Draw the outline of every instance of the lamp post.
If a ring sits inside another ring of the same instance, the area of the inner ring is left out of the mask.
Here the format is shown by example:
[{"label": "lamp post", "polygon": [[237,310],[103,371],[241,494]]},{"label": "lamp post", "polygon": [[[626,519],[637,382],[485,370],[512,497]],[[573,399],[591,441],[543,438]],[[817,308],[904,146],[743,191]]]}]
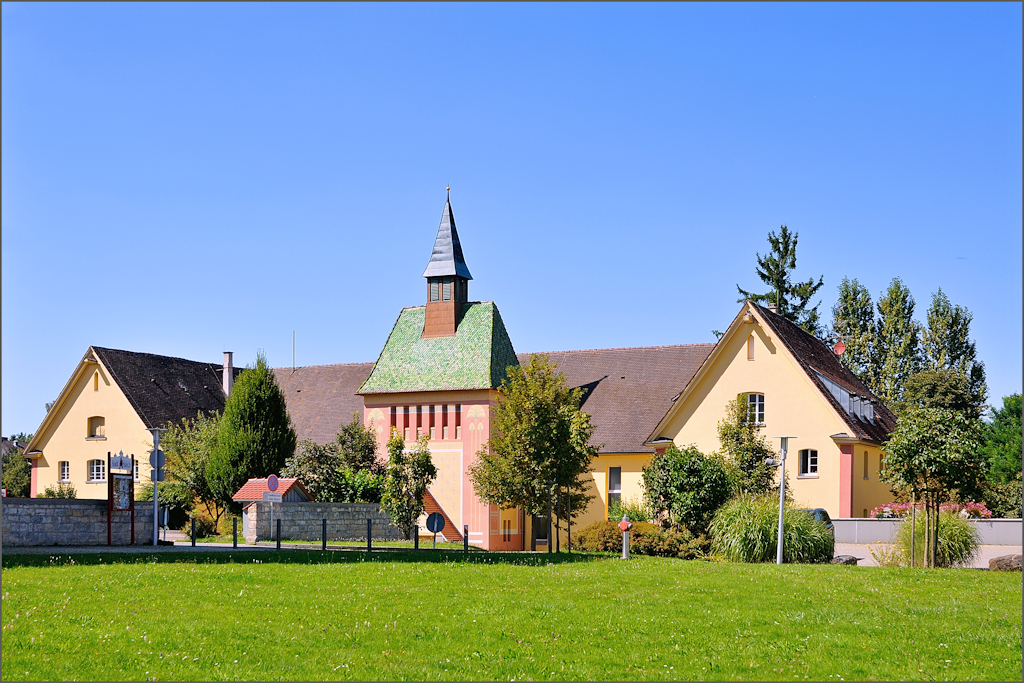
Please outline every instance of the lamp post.
[{"label": "lamp post", "polygon": [[159,546],[159,509],[158,486],[162,465],[159,461],[160,448],[159,447],[159,434],[166,429],[158,428],[150,428],[153,439],[153,450],[151,456],[153,490],[153,547]]},{"label": "lamp post", "polygon": [[784,519],[785,474],[785,464],[788,448],[788,440],[797,437],[787,436],[774,437],[781,440],[780,452],[781,456],[780,462],[771,459],[766,462],[770,466],[780,468],[780,490],[777,545],[777,565],[783,564],[783,541]]}]

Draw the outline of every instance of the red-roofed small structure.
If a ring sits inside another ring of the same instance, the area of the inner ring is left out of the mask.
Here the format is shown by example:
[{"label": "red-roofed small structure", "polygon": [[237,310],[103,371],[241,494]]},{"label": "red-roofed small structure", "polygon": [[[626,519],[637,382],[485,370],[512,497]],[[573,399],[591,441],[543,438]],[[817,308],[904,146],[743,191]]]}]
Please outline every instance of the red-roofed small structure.
[{"label": "red-roofed small structure", "polygon": [[[297,478],[280,478],[277,492],[282,494],[282,502],[311,502],[313,498]],[[243,503],[249,503],[263,500],[263,493],[270,492],[266,478],[254,478],[247,481],[233,496],[233,500]]]}]

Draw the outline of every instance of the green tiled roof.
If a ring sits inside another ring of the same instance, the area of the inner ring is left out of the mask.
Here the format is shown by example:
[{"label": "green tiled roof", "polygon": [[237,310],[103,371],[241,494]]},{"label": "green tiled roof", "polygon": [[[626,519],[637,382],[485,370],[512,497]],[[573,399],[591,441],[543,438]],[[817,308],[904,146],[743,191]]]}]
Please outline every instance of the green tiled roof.
[{"label": "green tiled roof", "polygon": [[519,363],[497,308],[492,302],[472,302],[465,304],[455,337],[420,338],[424,324],[425,306],[403,309],[369,377],[359,390],[360,394],[497,388],[506,376],[506,367]]}]

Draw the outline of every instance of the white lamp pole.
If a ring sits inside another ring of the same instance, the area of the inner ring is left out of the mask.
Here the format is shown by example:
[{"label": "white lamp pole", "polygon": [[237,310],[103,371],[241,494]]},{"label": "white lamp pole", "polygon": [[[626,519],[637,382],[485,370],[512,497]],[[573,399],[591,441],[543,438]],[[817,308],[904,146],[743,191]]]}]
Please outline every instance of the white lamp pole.
[{"label": "white lamp pole", "polygon": [[780,468],[780,492],[777,545],[777,565],[783,564],[783,546],[784,512],[785,480],[785,462],[787,457],[788,445],[788,439],[797,437],[784,436],[780,436],[781,444],[780,450],[781,456],[781,462],[778,464]]},{"label": "white lamp pole", "polygon": [[158,487],[159,474],[160,470],[158,459],[159,447],[159,433],[165,430],[160,428],[152,428],[151,431],[153,438],[153,450],[151,456],[151,464],[153,467],[153,514],[153,543],[154,547],[158,546],[159,530],[159,510]]}]

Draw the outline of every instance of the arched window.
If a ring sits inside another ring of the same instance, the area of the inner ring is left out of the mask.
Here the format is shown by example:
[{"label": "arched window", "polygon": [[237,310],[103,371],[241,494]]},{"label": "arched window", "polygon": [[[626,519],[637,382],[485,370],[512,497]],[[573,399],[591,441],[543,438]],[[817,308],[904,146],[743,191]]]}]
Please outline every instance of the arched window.
[{"label": "arched window", "polygon": [[89,418],[88,423],[88,438],[99,439],[105,439],[105,419],[101,416],[94,416]]},{"label": "arched window", "polygon": [[748,409],[748,419],[753,422],[759,424],[764,424],[765,418],[765,402],[763,394],[755,393],[751,393],[747,395]]},{"label": "arched window", "polygon": [[754,335],[749,335],[747,342],[747,360],[752,362],[755,358],[755,346]]},{"label": "arched window", "polygon": [[98,391],[99,387],[99,378],[98,371],[94,373],[94,383],[93,381],[94,387],[94,391]]}]

